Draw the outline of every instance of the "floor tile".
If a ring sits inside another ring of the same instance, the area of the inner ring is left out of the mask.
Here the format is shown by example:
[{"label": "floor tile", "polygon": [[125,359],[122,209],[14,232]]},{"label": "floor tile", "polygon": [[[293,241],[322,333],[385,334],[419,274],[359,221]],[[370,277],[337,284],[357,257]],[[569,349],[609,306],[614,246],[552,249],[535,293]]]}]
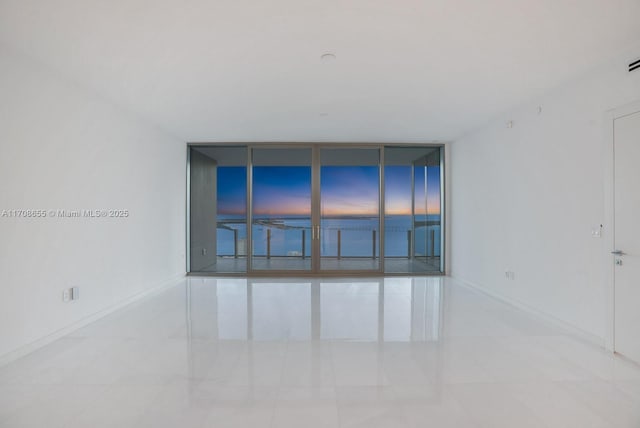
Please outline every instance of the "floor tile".
[{"label": "floor tile", "polygon": [[640,367],[547,323],[447,278],[398,277],[383,279],[302,279],[190,278],[168,290],[131,305],[0,368],[0,428],[169,427],[201,428],[210,427],[391,427],[395,428],[458,427],[614,428],[640,426]]}]

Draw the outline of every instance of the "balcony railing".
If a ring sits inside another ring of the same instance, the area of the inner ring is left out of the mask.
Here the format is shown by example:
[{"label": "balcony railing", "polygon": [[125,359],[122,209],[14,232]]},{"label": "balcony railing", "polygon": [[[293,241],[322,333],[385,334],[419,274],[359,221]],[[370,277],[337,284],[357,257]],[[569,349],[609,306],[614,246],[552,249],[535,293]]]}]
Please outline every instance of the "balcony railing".
[{"label": "balcony railing", "polygon": [[[254,252],[254,257],[265,257],[269,259],[273,257],[292,257],[305,259],[309,257],[307,246],[307,228],[299,228],[299,239],[289,237],[289,248],[296,248],[300,250],[288,250],[286,254],[274,252],[272,244],[273,238],[272,228],[266,228],[265,238],[260,241],[264,249],[262,253]],[[436,230],[432,228],[424,232],[428,234],[424,243],[424,253],[415,253],[415,231],[406,229],[406,255],[390,255],[385,257],[396,258],[432,258],[439,257],[439,246],[436,246]],[[322,248],[331,254],[322,254],[321,257],[331,257],[339,259],[348,258],[361,258],[370,257],[375,259],[377,255],[378,233],[375,229],[371,230],[371,249],[368,255],[364,253],[356,255],[345,255],[343,251],[343,233],[348,233],[353,231],[336,228],[327,228],[324,233],[335,232],[335,239],[332,248]],[[217,253],[221,257],[230,257],[237,258],[246,255],[246,239],[239,239],[239,229],[232,228],[225,224],[224,227],[219,227],[219,229],[233,232],[233,251],[229,253]],[[289,229],[289,235],[295,230]]]}]

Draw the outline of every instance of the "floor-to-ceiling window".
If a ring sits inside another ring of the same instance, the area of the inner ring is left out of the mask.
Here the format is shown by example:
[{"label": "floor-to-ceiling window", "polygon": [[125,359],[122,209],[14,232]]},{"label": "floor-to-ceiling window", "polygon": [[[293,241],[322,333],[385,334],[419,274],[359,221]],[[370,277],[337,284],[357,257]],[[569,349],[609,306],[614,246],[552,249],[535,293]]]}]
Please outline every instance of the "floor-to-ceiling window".
[{"label": "floor-to-ceiling window", "polygon": [[439,272],[443,270],[441,257],[442,245],[442,210],[441,147],[403,147],[391,146],[385,148],[385,164],[384,168],[385,188],[385,271],[389,273],[412,273]]},{"label": "floor-to-ceiling window", "polygon": [[311,210],[312,148],[254,148],[252,152],[252,165],[251,172],[252,218],[251,237],[253,244],[251,268],[258,271],[311,271]]},{"label": "floor-to-ceiling window", "polygon": [[379,233],[380,229],[380,193],[379,148],[320,148],[320,207],[321,211],[320,226],[320,269],[327,271],[378,271],[380,267]]},{"label": "floor-to-ceiling window", "polygon": [[241,146],[192,146],[190,150],[190,166],[189,170],[190,188],[190,268],[193,272],[247,273],[247,160],[248,148]]},{"label": "floor-to-ceiling window", "polygon": [[231,274],[298,273],[426,274],[443,272],[442,163],[442,146],[297,144],[288,146],[262,145],[194,145],[190,146],[189,257],[190,272]]}]

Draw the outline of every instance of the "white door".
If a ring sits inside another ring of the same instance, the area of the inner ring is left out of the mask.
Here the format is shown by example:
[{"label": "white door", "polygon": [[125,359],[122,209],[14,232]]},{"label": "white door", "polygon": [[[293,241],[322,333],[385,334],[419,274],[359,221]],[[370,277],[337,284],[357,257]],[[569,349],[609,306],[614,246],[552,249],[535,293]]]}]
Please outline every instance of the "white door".
[{"label": "white door", "polygon": [[613,255],[615,267],[615,352],[640,363],[640,111],[617,119],[614,123],[614,151],[615,171],[614,175],[615,219],[615,250],[622,253]]}]

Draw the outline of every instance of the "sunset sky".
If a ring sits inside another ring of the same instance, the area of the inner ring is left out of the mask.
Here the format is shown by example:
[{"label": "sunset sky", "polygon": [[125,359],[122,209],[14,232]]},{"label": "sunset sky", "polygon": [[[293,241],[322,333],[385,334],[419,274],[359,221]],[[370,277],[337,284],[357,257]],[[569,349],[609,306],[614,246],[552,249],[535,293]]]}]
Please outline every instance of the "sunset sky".
[{"label": "sunset sky", "polygon": [[[356,215],[378,215],[378,168],[374,166],[356,166],[352,167],[332,166],[323,166],[321,170],[321,211],[323,216]],[[311,169],[307,166],[296,167],[292,166],[282,167],[267,166],[253,168],[253,177],[254,215],[310,215],[311,201]],[[218,214],[244,214],[246,209],[246,167],[219,167],[218,172]],[[410,166],[386,166],[385,173],[386,215],[409,215],[411,208],[411,183]],[[429,214],[439,214],[440,184],[440,175],[439,168],[429,168],[427,180],[428,188]],[[416,169],[416,195],[424,195],[424,169]],[[425,214],[425,199],[416,197],[416,214]]]}]

